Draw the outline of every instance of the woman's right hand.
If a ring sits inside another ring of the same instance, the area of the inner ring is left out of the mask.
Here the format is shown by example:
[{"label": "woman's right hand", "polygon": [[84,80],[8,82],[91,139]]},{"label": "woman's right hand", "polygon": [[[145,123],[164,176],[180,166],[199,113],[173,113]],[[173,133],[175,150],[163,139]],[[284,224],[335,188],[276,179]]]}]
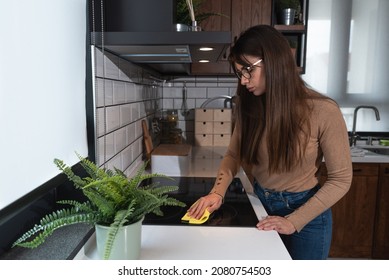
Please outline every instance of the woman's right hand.
[{"label": "woman's right hand", "polygon": [[211,193],[207,195],[202,197],[195,202],[188,210],[189,216],[196,219],[200,219],[204,213],[207,208],[210,213],[211,213],[216,210],[219,209],[223,202],[223,198],[218,194],[214,193]]}]

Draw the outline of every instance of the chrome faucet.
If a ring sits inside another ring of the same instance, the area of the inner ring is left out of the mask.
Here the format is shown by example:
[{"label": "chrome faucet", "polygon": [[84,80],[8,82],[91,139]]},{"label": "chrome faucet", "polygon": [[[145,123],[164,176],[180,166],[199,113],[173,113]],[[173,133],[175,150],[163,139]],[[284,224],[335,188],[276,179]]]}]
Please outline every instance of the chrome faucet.
[{"label": "chrome faucet", "polygon": [[354,146],[358,137],[356,131],[357,113],[359,109],[370,109],[374,110],[376,116],[376,120],[379,121],[380,119],[380,115],[378,110],[376,107],[372,106],[360,105],[362,106],[357,106],[354,111],[352,131],[350,139],[350,146]]}]

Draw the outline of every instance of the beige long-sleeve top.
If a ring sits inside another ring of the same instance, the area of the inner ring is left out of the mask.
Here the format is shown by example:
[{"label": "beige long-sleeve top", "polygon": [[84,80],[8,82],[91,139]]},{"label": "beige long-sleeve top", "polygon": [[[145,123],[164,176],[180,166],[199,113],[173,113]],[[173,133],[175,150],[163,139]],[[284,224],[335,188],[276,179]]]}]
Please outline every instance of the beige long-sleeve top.
[{"label": "beige long-sleeve top", "polygon": [[[328,173],[327,180],[317,193],[302,206],[286,217],[295,227],[298,232],[309,222],[334,204],[347,193],[350,187],[352,178],[352,165],[347,130],[343,117],[339,108],[333,101],[325,99],[313,99],[314,105],[311,120],[311,133],[309,142],[305,152],[305,157],[303,163],[287,173],[274,174],[268,175],[268,150],[265,141],[259,147],[258,154],[259,164],[252,166],[250,171],[254,177],[262,187],[276,191],[301,192],[312,188],[318,184],[318,170],[324,158]],[[231,141],[219,169],[215,184],[212,190],[224,195],[231,181],[240,169],[240,145],[241,145],[239,124],[237,124],[231,137]]]}]

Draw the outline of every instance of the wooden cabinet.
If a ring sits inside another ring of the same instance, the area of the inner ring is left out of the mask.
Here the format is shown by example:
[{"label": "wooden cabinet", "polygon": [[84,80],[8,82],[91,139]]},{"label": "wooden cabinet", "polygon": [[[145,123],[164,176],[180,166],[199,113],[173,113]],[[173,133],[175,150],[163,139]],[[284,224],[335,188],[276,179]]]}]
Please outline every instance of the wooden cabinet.
[{"label": "wooden cabinet", "polygon": [[378,164],[353,164],[353,180],[349,192],[337,203],[332,207],[333,213],[333,236],[330,257],[349,258],[371,258],[373,239],[375,210],[378,178]]},{"label": "wooden cabinet", "polygon": [[[235,43],[241,32],[254,25],[263,24],[271,24],[272,4],[272,0],[207,0],[202,5],[200,11],[208,11],[219,13],[226,16],[211,16],[200,24],[202,28],[207,31],[231,31],[231,41]],[[222,55],[219,62],[215,63],[193,63],[191,67],[192,74],[199,75],[226,74],[234,74],[229,64],[228,59],[229,49],[227,49],[226,53]]]},{"label": "wooden cabinet", "polygon": [[[231,31],[231,40],[233,44],[242,32],[253,25],[264,24],[272,25],[284,35],[285,35],[290,43],[297,46],[295,51],[296,63],[299,68],[301,73],[305,73],[305,65],[307,34],[308,12],[308,0],[300,0],[301,4],[301,12],[298,16],[299,20],[293,25],[282,25],[277,18],[277,14],[275,0],[208,0],[203,3],[198,12],[213,12],[222,14],[226,16],[212,16],[201,22],[200,26],[206,31]],[[234,74],[228,62],[229,49],[228,48],[217,63],[193,63],[191,67],[192,74],[197,75]]]},{"label": "wooden cabinet", "polygon": [[[335,258],[358,258],[389,259],[389,164],[367,163],[353,163],[353,180],[349,192],[337,203],[332,207],[333,217],[333,226],[332,243],[330,253],[330,257]],[[326,169],[324,163],[322,169],[321,183],[323,184],[326,179]]]},{"label": "wooden cabinet", "polygon": [[379,178],[377,194],[377,200],[376,215],[374,233],[374,237],[372,257],[375,259],[389,259],[389,164],[380,164]]}]

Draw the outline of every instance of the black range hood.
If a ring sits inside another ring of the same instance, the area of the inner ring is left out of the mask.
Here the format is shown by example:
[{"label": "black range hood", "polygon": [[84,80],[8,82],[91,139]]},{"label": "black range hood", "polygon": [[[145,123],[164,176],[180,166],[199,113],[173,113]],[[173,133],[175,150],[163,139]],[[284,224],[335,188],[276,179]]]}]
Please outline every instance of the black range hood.
[{"label": "black range hood", "polygon": [[[172,0],[109,0],[100,5],[100,1],[91,1],[91,28],[93,41],[95,45],[134,63],[143,65],[164,74],[175,75],[190,74],[190,67],[191,63],[203,61],[216,62],[224,55],[231,42],[231,32],[176,31],[175,14],[176,1]],[[201,48],[208,48],[208,51],[202,51]],[[94,8],[92,4],[96,3]]]}]

